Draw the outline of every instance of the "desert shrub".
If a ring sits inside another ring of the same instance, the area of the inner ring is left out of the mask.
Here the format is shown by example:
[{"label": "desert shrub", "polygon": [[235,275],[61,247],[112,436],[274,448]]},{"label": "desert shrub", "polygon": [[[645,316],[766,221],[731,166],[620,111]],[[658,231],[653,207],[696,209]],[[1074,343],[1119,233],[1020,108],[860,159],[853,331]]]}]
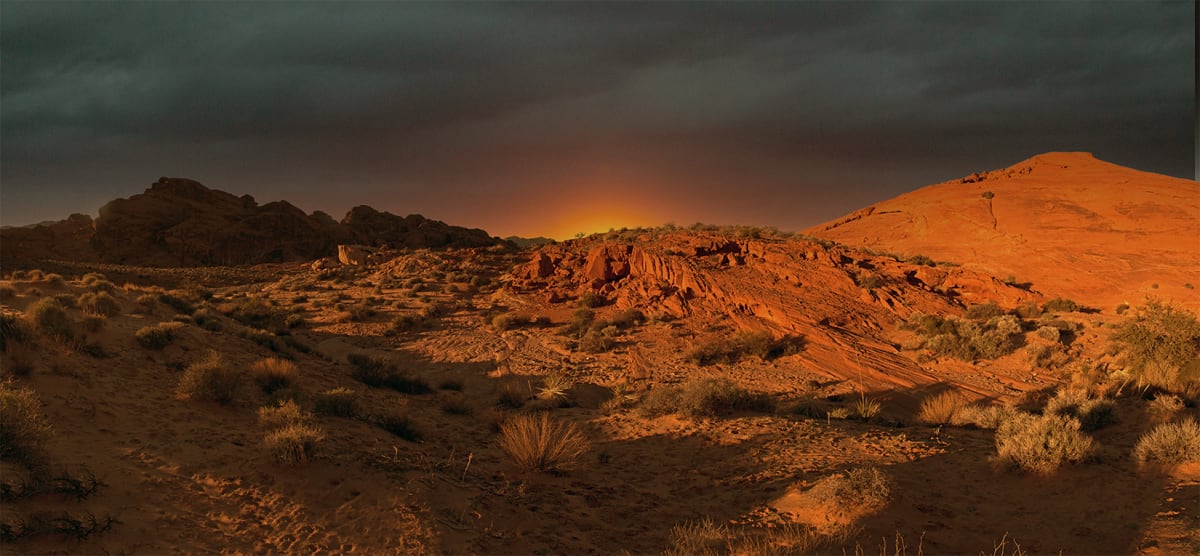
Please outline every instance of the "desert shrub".
[{"label": "desert shrub", "polygon": [[1090,398],[1085,390],[1077,389],[1062,389],[1054,397],[1049,400],[1043,412],[1047,414],[1071,416],[1079,420],[1081,431],[1093,431],[1115,422],[1115,405],[1108,400]]},{"label": "desert shrub", "polygon": [[15,314],[11,313],[0,313],[0,351],[7,351],[11,345],[27,342],[33,337],[33,330],[31,326],[28,322],[21,319]]},{"label": "desert shrub", "polygon": [[823,478],[815,484],[808,494],[814,500],[842,512],[851,513],[859,513],[879,507],[887,503],[890,497],[891,483],[887,476],[874,466],[863,466]]},{"label": "desert shrub", "polygon": [[1005,311],[994,302],[990,302],[985,304],[976,304],[969,307],[966,312],[965,317],[969,319],[985,321],[1005,314]]},{"label": "desert shrub", "polygon": [[1046,302],[1043,306],[1044,312],[1054,313],[1061,312],[1075,312],[1079,311],[1081,307],[1077,303],[1072,300],[1064,298],[1055,298]]},{"label": "desert shrub", "polygon": [[349,418],[354,418],[359,414],[358,394],[349,388],[339,387],[316,394],[313,399],[314,410],[317,414]]},{"label": "desert shrub", "polygon": [[246,297],[238,301],[228,313],[228,316],[248,326],[263,329],[277,329],[283,327],[288,315],[284,310],[275,306],[265,299],[257,297]]},{"label": "desert shrub", "polygon": [[151,325],[140,328],[135,333],[135,338],[140,345],[148,349],[159,350],[170,344],[174,340],[178,332],[186,325],[176,322],[164,322],[155,325]]},{"label": "desert shrub", "polygon": [[44,274],[41,282],[52,287],[62,287],[66,285],[65,279],[60,274],[54,273]]},{"label": "desert shrub", "polygon": [[1123,315],[1130,309],[1130,305],[1126,303],[1121,303],[1116,306],[1115,311],[1116,315]]},{"label": "desert shrub", "polygon": [[383,358],[364,354],[353,353],[346,357],[352,366],[351,377],[368,386],[379,388],[386,387],[403,393],[414,394],[424,394],[432,392],[432,388],[424,381],[410,377],[401,371],[391,362]]},{"label": "desert shrub", "polygon": [[250,370],[251,377],[264,393],[268,394],[292,384],[298,374],[298,368],[293,362],[276,358],[265,358],[251,365]]},{"label": "desert shrub", "polygon": [[1174,392],[1179,392],[1200,381],[1200,320],[1192,313],[1161,302],[1153,301],[1138,310],[1136,316],[1120,325],[1111,337],[1115,350],[1122,355],[1123,362],[1135,381],[1143,388],[1155,387]]},{"label": "desert shrub", "polygon": [[460,397],[451,397],[453,398],[448,398],[443,401],[441,407],[445,413],[455,415],[469,415],[473,413],[473,408],[466,400]]},{"label": "desert shrub", "polygon": [[78,299],[74,294],[68,293],[61,293],[50,296],[55,300],[65,309],[73,309],[78,308]]},{"label": "desert shrub", "polygon": [[1012,314],[1023,319],[1035,319],[1041,316],[1042,312],[1037,303],[1033,302],[1030,302],[1020,305],[1013,309]]},{"label": "desert shrub", "polygon": [[967,405],[967,399],[963,394],[955,390],[950,390],[927,398],[921,404],[917,418],[922,422],[934,425],[943,425],[953,423],[958,412]]},{"label": "desert shrub", "polygon": [[662,387],[654,389],[644,398],[640,409],[642,413],[648,416],[655,416],[676,413],[693,418],[710,417],[736,410],[749,410],[768,411],[773,409],[770,399],[763,395],[751,393],[725,378],[701,378],[677,387]]},{"label": "desert shrub", "polygon": [[294,313],[287,316],[284,322],[284,326],[289,329],[303,327],[306,323],[304,316],[300,314]]},{"label": "desert shrub", "polygon": [[1160,424],[1140,438],[1133,451],[1134,458],[1140,463],[1150,463],[1175,464],[1193,462],[1200,462],[1200,427],[1195,420],[1190,419],[1181,422]]},{"label": "desert shrub", "polygon": [[195,306],[190,301],[172,293],[163,293],[158,296],[158,301],[173,308],[178,312],[184,314],[192,314],[195,310]]},{"label": "desert shrub", "polygon": [[579,306],[587,308],[595,308],[603,306],[607,303],[607,299],[603,296],[597,293],[588,291],[582,295],[579,300]]},{"label": "desert shrub", "polygon": [[599,330],[594,328],[588,329],[579,340],[579,349],[586,352],[593,353],[607,352],[615,347],[616,343],[615,337],[618,332],[617,326],[608,326]]},{"label": "desert shrub", "polygon": [[52,298],[42,298],[27,308],[25,312],[26,319],[32,324],[35,329],[58,341],[69,342],[75,338],[75,327],[73,322],[66,311],[58,301]]},{"label": "desert shrub", "polygon": [[706,518],[698,521],[691,521],[676,525],[670,531],[670,547],[663,552],[663,556],[715,556],[724,552],[734,535],[726,525],[714,523],[711,519]]},{"label": "desert shrub", "polygon": [[83,275],[80,279],[81,284],[84,286],[89,286],[102,281],[107,281],[107,277],[103,274],[95,272],[90,272]]},{"label": "desert shrub", "polygon": [[10,276],[10,279],[15,282],[20,281],[25,281],[29,280],[27,271],[21,270],[14,270]]},{"label": "desert shrub", "polygon": [[1015,351],[1022,333],[1020,321],[1013,315],[1001,315],[992,317],[982,324],[973,320],[963,320],[918,314],[910,318],[907,327],[928,338],[924,346],[939,355],[953,357],[966,361],[973,361],[980,358],[993,359]]},{"label": "desert shrub", "polygon": [[565,423],[554,420],[547,412],[514,416],[501,425],[499,446],[523,469],[541,471],[560,471],[572,468],[580,457],[589,449],[589,442],[573,423]]},{"label": "desert shrub", "polygon": [[319,427],[308,424],[302,424],[296,423],[267,433],[264,437],[264,443],[269,454],[277,461],[288,464],[304,463],[311,460],[314,456],[317,444],[326,438],[323,432]]},{"label": "desert shrub", "polygon": [[1091,454],[1093,447],[1092,439],[1080,431],[1080,422],[1073,417],[1050,414],[1039,416],[1016,412],[1000,425],[996,433],[997,461],[1026,471],[1043,474],[1051,473],[1064,463],[1078,463],[1084,461]]},{"label": "desert shrub", "polygon": [[362,322],[367,320],[375,315],[376,311],[371,307],[365,303],[360,303],[348,307],[346,311],[339,316],[338,322]]},{"label": "desert shrub", "polygon": [[277,335],[267,330],[253,328],[251,327],[242,327],[237,331],[237,335],[276,353],[287,354],[287,343]]},{"label": "desert shrub", "polygon": [[1163,421],[1168,420],[1184,408],[1184,402],[1179,396],[1167,394],[1158,394],[1149,404],[1147,410],[1149,414],[1155,418]]},{"label": "desert shrub", "polygon": [[311,421],[312,415],[305,411],[293,400],[284,400],[273,406],[263,406],[258,409],[258,421],[260,425],[269,428],[280,428],[295,424],[303,424]]},{"label": "desert shrub", "polygon": [[1048,341],[1058,343],[1060,339],[1061,332],[1058,328],[1051,326],[1041,326],[1037,329],[1036,333],[1039,337]]},{"label": "desert shrub", "polygon": [[962,406],[956,411],[950,424],[957,426],[965,426],[970,425],[982,429],[996,429],[1005,421],[1014,414],[1015,409],[1006,406],[973,404]]},{"label": "desert shrub", "polygon": [[496,404],[506,408],[516,409],[522,407],[530,397],[529,393],[523,388],[519,384],[510,382],[505,384],[501,387],[499,396]]},{"label": "desert shrub", "polygon": [[731,364],[736,362],[746,355],[753,355],[765,360],[796,353],[802,348],[802,342],[795,338],[774,339],[767,331],[743,331],[731,338],[712,338],[699,344],[686,353],[686,358],[697,365],[708,365],[720,362]]},{"label": "desert shrub", "polygon": [[50,424],[42,413],[40,400],[32,390],[14,385],[11,380],[0,381],[0,461],[17,461],[29,464],[40,462],[44,456],[43,448],[52,431]]},{"label": "desert shrub", "polygon": [[415,442],[420,441],[421,435],[415,426],[413,421],[406,413],[394,411],[390,411],[374,416],[373,420],[376,425],[393,435],[411,442]]},{"label": "desert shrub", "polygon": [[203,359],[187,366],[180,378],[177,388],[177,394],[182,398],[196,399],[216,402],[224,405],[233,400],[241,383],[241,373],[226,363],[221,354],[215,351],[210,351],[208,355]]},{"label": "desert shrub", "polygon": [[635,308],[630,308],[614,316],[610,322],[613,326],[622,329],[627,329],[646,322],[647,318],[643,312]]},{"label": "desert shrub", "polygon": [[96,333],[100,331],[104,328],[106,321],[105,317],[97,315],[85,315],[79,322],[81,328],[87,333]]},{"label": "desert shrub", "polygon": [[496,315],[491,318],[490,323],[493,328],[499,331],[506,331],[516,326],[517,322],[513,315],[504,313]]},{"label": "desert shrub", "polygon": [[857,286],[868,290],[872,290],[883,285],[884,281],[883,277],[877,273],[871,272],[860,272],[854,278]]},{"label": "desert shrub", "polygon": [[81,309],[88,314],[109,317],[120,313],[120,305],[116,299],[108,293],[103,291],[98,293],[92,292],[86,292],[80,295],[78,302]]},{"label": "desert shrub", "polygon": [[921,255],[916,255],[907,258],[906,262],[916,265],[921,265],[933,267],[937,265],[934,260],[927,256]]}]

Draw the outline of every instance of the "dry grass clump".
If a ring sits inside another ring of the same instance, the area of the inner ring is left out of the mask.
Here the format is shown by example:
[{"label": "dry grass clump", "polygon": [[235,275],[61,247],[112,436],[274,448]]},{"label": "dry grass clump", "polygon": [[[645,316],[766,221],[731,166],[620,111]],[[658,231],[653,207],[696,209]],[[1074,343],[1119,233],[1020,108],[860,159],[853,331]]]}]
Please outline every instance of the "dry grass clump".
[{"label": "dry grass clump", "polygon": [[817,482],[808,493],[813,500],[828,506],[845,515],[857,515],[883,506],[890,499],[891,483],[887,476],[874,466],[864,466],[851,469],[845,472],[826,477]]},{"label": "dry grass clump", "polygon": [[1159,394],[1148,404],[1147,411],[1153,418],[1161,422],[1169,421],[1174,415],[1183,410],[1185,405],[1183,401],[1179,396],[1168,394]]},{"label": "dry grass clump", "polygon": [[670,546],[663,552],[663,556],[683,556],[716,555],[726,553],[732,540],[733,534],[727,525],[714,523],[711,519],[705,518],[701,520],[685,522],[672,527],[670,534]]},{"label": "dry grass clump", "polygon": [[312,415],[304,410],[293,400],[285,400],[274,406],[263,406],[258,409],[258,422],[266,428],[280,428],[295,424],[303,424],[311,421]]},{"label": "dry grass clump", "polygon": [[87,314],[107,317],[115,315],[120,313],[120,304],[112,295],[104,291],[98,293],[94,292],[86,292],[80,295],[78,299],[78,304],[83,312]]},{"label": "dry grass clump", "polygon": [[764,395],[751,393],[725,378],[704,378],[691,381],[681,386],[655,388],[643,400],[640,410],[644,415],[652,417],[674,413],[693,418],[710,417],[736,410],[747,410],[770,411],[774,409],[771,400]]},{"label": "dry grass clump", "polygon": [[311,460],[315,453],[317,444],[325,438],[324,432],[319,428],[310,424],[294,423],[267,433],[264,437],[264,443],[268,451],[274,459],[282,463],[290,464],[303,463]]},{"label": "dry grass clump", "polygon": [[949,390],[923,400],[918,413],[918,419],[922,422],[933,425],[954,424],[956,415],[968,404],[967,398],[961,393],[955,390]]},{"label": "dry grass clump", "polygon": [[500,447],[523,469],[549,472],[566,470],[574,467],[578,460],[589,448],[589,442],[573,423],[564,423],[552,419],[549,413],[541,412],[534,414],[517,415],[509,419],[500,426]]},{"label": "dry grass clump", "polygon": [[1181,422],[1160,424],[1140,438],[1133,452],[1134,458],[1140,463],[1151,463],[1176,464],[1194,462],[1200,462],[1200,427],[1195,420],[1190,419]]},{"label": "dry grass clump", "polygon": [[376,425],[395,436],[411,442],[416,442],[420,440],[421,436],[414,423],[407,413],[399,411],[389,411],[374,416],[372,420]]},{"label": "dry grass clump", "polygon": [[250,370],[251,377],[264,393],[270,394],[280,389],[291,385],[298,375],[298,367],[293,363],[284,359],[272,358],[265,358],[251,365]]},{"label": "dry grass clump", "polygon": [[44,457],[43,448],[52,431],[50,424],[42,413],[40,400],[31,389],[15,386],[11,380],[0,381],[0,461],[15,461],[31,464],[38,462]]},{"label": "dry grass clump", "polygon": [[242,374],[226,363],[221,354],[215,351],[210,351],[207,357],[186,367],[179,381],[177,388],[177,394],[182,398],[197,399],[216,402],[224,405],[233,400],[241,382]]},{"label": "dry grass clump", "polygon": [[353,418],[359,414],[358,394],[350,388],[340,387],[317,393],[313,399],[314,411],[319,414],[340,417]]},{"label": "dry grass clump", "polygon": [[35,329],[56,340],[64,342],[71,342],[75,337],[75,326],[65,309],[56,299],[47,297],[39,300],[27,308],[25,312],[25,317]]},{"label": "dry grass clump", "polygon": [[160,350],[167,346],[176,338],[178,331],[182,329],[185,325],[183,323],[171,321],[173,322],[164,322],[154,325],[146,326],[139,329],[135,332],[135,338],[142,347],[153,350]]},{"label": "dry grass clump", "polygon": [[957,426],[974,426],[981,429],[997,429],[1003,422],[1016,413],[1016,409],[1008,406],[976,404],[970,404],[959,408],[950,424]]},{"label": "dry grass clump", "polygon": [[1065,463],[1080,463],[1091,455],[1093,448],[1093,440],[1080,431],[1080,421],[1070,416],[1049,414],[1038,416],[1022,413],[1015,413],[1002,423],[996,432],[997,461],[1034,473],[1049,474]]},{"label": "dry grass clump", "polygon": [[6,352],[12,346],[27,342],[33,338],[34,332],[31,324],[27,321],[20,319],[17,314],[11,313],[0,313],[0,351]]}]

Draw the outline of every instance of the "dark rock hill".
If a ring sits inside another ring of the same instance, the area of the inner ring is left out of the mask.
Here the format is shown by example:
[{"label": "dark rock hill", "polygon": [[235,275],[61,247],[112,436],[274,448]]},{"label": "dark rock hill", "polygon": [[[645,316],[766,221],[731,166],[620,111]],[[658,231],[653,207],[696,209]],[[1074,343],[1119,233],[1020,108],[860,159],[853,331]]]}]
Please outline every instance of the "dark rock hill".
[{"label": "dark rock hill", "polygon": [[239,197],[183,178],[161,178],[143,193],[104,204],[95,220],[83,214],[53,224],[0,230],[0,263],[7,267],[40,259],[52,259],[161,267],[251,264],[306,260],[336,255],[337,245],[349,243],[400,248],[481,247],[504,243],[481,230],[453,226],[418,215],[402,217],[365,206],[354,206],[340,222],[320,211],[308,214],[283,200],[260,205],[249,194]]}]

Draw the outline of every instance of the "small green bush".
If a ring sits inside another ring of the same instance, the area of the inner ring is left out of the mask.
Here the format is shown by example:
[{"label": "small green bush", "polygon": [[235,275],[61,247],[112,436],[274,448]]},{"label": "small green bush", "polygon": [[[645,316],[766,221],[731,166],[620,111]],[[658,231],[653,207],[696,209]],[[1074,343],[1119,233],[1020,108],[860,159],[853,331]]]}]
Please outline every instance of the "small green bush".
[{"label": "small green bush", "polygon": [[233,400],[240,386],[242,377],[241,373],[227,364],[222,356],[217,351],[210,351],[207,357],[186,367],[179,381],[177,392],[180,397],[185,398],[217,402],[223,405],[227,404]]},{"label": "small green bush", "polygon": [[1136,382],[1144,388],[1156,387],[1169,391],[1179,393],[1200,382],[1200,323],[1195,314],[1165,303],[1153,301],[1139,309],[1135,317],[1120,325],[1111,337],[1114,350],[1122,355],[1122,361]]},{"label": "small green bush", "polygon": [[1140,438],[1133,452],[1134,458],[1140,463],[1151,463],[1176,464],[1194,462],[1200,462],[1200,427],[1195,420],[1190,419],[1181,422],[1160,424]]},{"label": "small green bush", "polygon": [[998,461],[1034,473],[1049,474],[1065,463],[1079,463],[1089,457],[1093,449],[1093,440],[1080,431],[1080,422],[1073,417],[1051,414],[1036,416],[1023,413],[1017,413],[1012,415],[998,427],[995,439]]}]

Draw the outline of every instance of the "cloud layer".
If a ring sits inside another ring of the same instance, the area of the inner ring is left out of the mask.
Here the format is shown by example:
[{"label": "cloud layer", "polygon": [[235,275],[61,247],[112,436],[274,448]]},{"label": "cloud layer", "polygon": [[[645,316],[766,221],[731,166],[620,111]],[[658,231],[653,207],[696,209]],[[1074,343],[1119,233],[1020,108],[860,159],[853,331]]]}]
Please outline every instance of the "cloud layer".
[{"label": "cloud layer", "polygon": [[799,228],[926,183],[1006,165],[1046,150],[1087,150],[1106,160],[1171,175],[1191,176],[1194,111],[1192,2],[1134,3],[547,3],[6,3],[0,4],[0,145],[4,224],[19,224],[93,210],[106,199],[137,193],[160,175],[187,176],[226,190],[338,213],[360,202],[401,213],[414,212],[499,233],[545,233],[546,222],[591,207],[642,219],[760,223]]}]

